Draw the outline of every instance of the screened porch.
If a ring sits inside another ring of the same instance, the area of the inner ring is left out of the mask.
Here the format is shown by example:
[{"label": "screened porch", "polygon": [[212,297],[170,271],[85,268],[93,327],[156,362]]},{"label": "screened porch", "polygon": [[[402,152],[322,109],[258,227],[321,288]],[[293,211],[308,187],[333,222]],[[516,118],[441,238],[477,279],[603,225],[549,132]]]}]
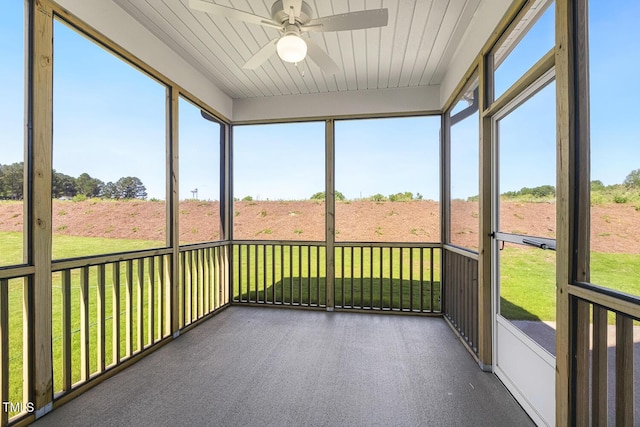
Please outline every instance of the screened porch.
[{"label": "screened porch", "polygon": [[[3,6],[0,52],[7,95],[0,103],[4,117],[0,139],[0,425],[393,425],[636,425],[640,417],[640,182],[638,109],[627,94],[637,92],[640,63],[618,41],[640,46],[640,33],[629,19],[640,11],[632,0],[609,10],[590,0],[410,1],[276,1],[23,0]],[[275,45],[291,34],[304,42],[307,57],[288,63]]]}]

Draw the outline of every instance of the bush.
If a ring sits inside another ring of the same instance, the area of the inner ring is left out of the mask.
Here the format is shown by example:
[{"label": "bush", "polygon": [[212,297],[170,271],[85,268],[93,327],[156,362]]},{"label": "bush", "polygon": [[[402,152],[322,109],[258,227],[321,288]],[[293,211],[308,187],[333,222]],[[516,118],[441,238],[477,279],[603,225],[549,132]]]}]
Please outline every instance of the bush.
[{"label": "bush", "polygon": [[614,203],[619,204],[623,204],[628,203],[629,199],[626,195],[621,194],[617,194],[615,195],[614,196]]},{"label": "bush", "polygon": [[253,200],[252,196],[246,196],[241,200],[244,201],[253,201]]},{"label": "bush", "polygon": [[601,205],[607,202],[606,198],[604,194],[600,192],[592,192],[591,195],[591,205]]},{"label": "bush", "polygon": [[76,194],[72,199],[73,202],[80,202],[85,201],[87,200],[87,196],[84,194]]},{"label": "bush", "polygon": [[398,201],[409,201],[413,200],[413,193],[411,192],[406,192],[402,193],[398,193],[389,195],[389,200],[393,202]]}]

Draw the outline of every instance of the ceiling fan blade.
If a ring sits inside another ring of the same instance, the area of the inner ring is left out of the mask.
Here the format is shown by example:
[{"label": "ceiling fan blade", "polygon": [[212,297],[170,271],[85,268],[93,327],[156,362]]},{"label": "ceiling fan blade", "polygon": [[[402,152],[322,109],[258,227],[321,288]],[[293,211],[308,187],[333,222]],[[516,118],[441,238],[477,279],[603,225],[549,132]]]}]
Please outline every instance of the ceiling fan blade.
[{"label": "ceiling fan blade", "polygon": [[330,75],[335,74],[340,71],[339,67],[337,65],[329,56],[326,52],[319,47],[316,43],[309,39],[305,38],[307,45],[307,56],[326,74]]},{"label": "ceiling fan blade", "polygon": [[388,23],[388,9],[374,9],[347,13],[318,18],[312,20],[301,29],[304,31],[310,31],[323,32],[353,30],[371,28],[386,26]]},{"label": "ceiling fan blade", "polygon": [[235,9],[225,6],[219,5],[203,0],[189,0],[189,7],[193,9],[219,16],[220,16],[253,24],[270,27],[278,29],[282,29],[282,26],[277,24],[270,19]]},{"label": "ceiling fan blade", "polygon": [[276,44],[279,39],[274,39],[264,46],[245,63],[242,68],[252,70],[257,68],[261,66],[265,62],[276,52]]},{"label": "ceiling fan blade", "polygon": [[[289,15],[289,24],[295,24],[295,17],[299,17],[301,12],[302,0],[283,0],[283,8],[285,12]],[[293,13],[290,12],[293,11]]]}]

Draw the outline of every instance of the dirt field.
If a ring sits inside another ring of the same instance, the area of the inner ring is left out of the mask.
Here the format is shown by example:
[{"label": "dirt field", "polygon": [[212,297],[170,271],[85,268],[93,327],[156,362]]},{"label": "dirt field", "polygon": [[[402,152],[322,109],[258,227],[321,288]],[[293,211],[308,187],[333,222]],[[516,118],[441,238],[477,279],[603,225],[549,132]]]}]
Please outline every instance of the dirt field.
[{"label": "dirt field", "polygon": [[[439,204],[432,201],[390,202],[352,201],[336,203],[336,239],[340,241],[377,241],[440,242]],[[134,239],[165,240],[165,203],[145,201],[111,201],[89,200],[79,202],[55,200],[53,204],[53,233],[66,235]],[[324,240],[325,204],[317,201],[271,201],[249,202],[234,202],[235,239],[279,240]],[[591,225],[592,250],[600,252],[621,253],[640,253],[640,211],[630,204],[609,204],[592,206]],[[555,205],[551,203],[502,202],[501,231],[549,237],[555,237]],[[220,238],[219,205],[215,202],[185,201],[180,204],[180,234],[182,243],[216,240]],[[452,242],[467,247],[477,247],[478,203],[456,201],[453,206],[452,223]],[[0,231],[22,231],[22,203],[0,201]]]}]

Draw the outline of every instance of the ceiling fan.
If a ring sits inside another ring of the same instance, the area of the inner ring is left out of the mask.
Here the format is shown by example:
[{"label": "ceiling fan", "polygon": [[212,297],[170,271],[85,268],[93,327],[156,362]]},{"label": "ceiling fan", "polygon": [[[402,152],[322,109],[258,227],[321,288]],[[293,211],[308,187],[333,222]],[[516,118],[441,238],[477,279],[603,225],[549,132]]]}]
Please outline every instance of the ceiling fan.
[{"label": "ceiling fan", "polygon": [[189,0],[189,8],[215,15],[276,29],[281,32],[282,36],[271,41],[264,46],[245,63],[243,68],[252,70],[258,68],[276,52],[284,62],[297,63],[303,60],[308,55],[311,60],[317,64],[325,74],[335,74],[339,69],[335,62],[315,43],[309,37],[301,38],[305,32],[325,32],[354,30],[386,26],[388,22],[388,9],[376,9],[345,13],[313,19],[311,6],[302,0],[277,0],[271,7],[271,18],[267,18],[213,3],[206,0]]}]

